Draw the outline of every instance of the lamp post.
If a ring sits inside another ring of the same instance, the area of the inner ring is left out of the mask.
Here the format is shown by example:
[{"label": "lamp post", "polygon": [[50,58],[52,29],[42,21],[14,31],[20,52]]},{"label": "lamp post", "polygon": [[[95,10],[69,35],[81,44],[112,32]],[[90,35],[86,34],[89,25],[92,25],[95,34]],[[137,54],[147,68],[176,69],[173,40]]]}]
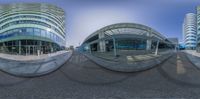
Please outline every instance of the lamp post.
[{"label": "lamp post", "polygon": [[155,55],[159,54],[158,53],[159,41],[158,39],[155,52]]}]

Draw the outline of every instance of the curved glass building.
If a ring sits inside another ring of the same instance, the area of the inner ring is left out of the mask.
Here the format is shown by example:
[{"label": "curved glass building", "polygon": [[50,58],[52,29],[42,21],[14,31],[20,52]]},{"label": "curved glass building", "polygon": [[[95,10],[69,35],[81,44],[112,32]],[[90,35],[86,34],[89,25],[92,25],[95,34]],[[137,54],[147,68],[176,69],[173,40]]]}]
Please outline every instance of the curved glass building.
[{"label": "curved glass building", "polygon": [[185,48],[188,49],[194,49],[192,50],[196,49],[196,44],[197,40],[196,40],[197,38],[196,37],[197,33],[196,28],[197,24],[196,26],[196,14],[192,13],[187,13],[189,14],[186,14],[183,25],[183,32],[184,38]]},{"label": "curved glass building", "polygon": [[174,38],[167,38],[160,33],[153,29],[147,26],[141,24],[133,23],[116,23],[118,24],[114,24],[106,26],[96,31],[87,37],[79,48],[79,51],[85,55],[93,61],[99,65],[105,68],[116,71],[125,72],[129,72],[145,70],[151,68],[171,56],[177,46],[178,39]]},{"label": "curved glass building", "polygon": [[138,50],[146,52],[156,51],[154,50],[158,47],[161,51],[162,50],[170,48],[174,48],[174,46],[171,41],[166,38],[158,32],[151,28],[147,26],[139,24],[133,23],[116,23],[118,24],[113,24],[102,28],[93,33],[86,38],[82,44],[82,50],[86,51],[99,52],[108,52],[117,49],[119,53],[119,51],[128,50],[128,51],[132,50],[133,51],[138,52]]},{"label": "curved glass building", "polygon": [[64,49],[65,47],[66,40],[65,35],[65,14],[64,10],[56,6],[48,4],[42,3],[19,3],[15,4],[12,4],[0,5],[0,52],[12,54],[28,55],[39,54],[37,53],[44,54],[55,52]]},{"label": "curved glass building", "polygon": [[200,52],[200,6],[197,6],[197,50],[196,48],[197,52]]}]

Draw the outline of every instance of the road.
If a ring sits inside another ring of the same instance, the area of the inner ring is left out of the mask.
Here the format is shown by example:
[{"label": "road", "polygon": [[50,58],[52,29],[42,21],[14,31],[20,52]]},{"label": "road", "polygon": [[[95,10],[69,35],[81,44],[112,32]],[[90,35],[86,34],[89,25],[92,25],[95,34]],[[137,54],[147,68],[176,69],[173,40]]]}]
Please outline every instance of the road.
[{"label": "road", "polygon": [[153,99],[157,98],[174,99],[197,99],[200,95],[200,70],[195,67],[187,58],[183,52],[179,52],[171,57],[166,61],[159,65],[154,68],[145,71],[133,73],[126,73],[116,72],[105,69],[91,61],[84,56],[76,52],[75,52],[68,62],[67,62],[60,68],[54,72],[50,74],[43,76],[32,78],[25,78],[15,77],[7,74],[3,72],[0,72],[0,99],[132,99],[149,98]]}]

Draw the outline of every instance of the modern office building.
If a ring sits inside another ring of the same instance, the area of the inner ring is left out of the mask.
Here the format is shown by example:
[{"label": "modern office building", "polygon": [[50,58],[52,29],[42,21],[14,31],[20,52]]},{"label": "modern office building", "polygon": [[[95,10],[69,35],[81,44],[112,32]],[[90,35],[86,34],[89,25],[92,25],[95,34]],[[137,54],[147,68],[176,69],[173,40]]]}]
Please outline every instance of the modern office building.
[{"label": "modern office building", "polygon": [[5,53],[15,54],[26,55],[32,55],[40,53],[41,54],[45,54],[55,52],[64,49],[66,41],[65,39],[66,34],[65,29],[65,14],[64,10],[56,6],[44,3],[18,3],[16,4],[10,4],[0,5],[0,52]]},{"label": "modern office building", "polygon": [[179,43],[178,38],[166,38],[171,42],[173,42],[171,43],[175,46],[175,50],[179,49]]},{"label": "modern office building", "polygon": [[196,34],[197,36],[197,32],[196,27],[197,29],[196,20],[196,14],[192,13],[188,13],[187,15],[186,13],[184,20],[182,29],[183,31],[183,36],[186,50],[187,49],[192,49],[192,50],[196,49],[197,38]]},{"label": "modern office building", "polygon": [[175,46],[174,46],[172,42],[158,32],[147,26],[141,25],[142,24],[130,23],[117,23],[119,24],[115,24],[104,27],[98,30],[87,37],[82,44],[81,47],[83,51],[98,52],[106,52],[113,51],[117,49],[118,51],[123,50],[130,50],[134,51],[138,50],[149,51],[155,51],[155,50],[157,47],[157,45],[159,49],[166,49],[170,48],[174,49]]},{"label": "modern office building", "polygon": [[197,18],[197,52],[200,52],[200,6],[197,6],[197,16],[196,14]]}]

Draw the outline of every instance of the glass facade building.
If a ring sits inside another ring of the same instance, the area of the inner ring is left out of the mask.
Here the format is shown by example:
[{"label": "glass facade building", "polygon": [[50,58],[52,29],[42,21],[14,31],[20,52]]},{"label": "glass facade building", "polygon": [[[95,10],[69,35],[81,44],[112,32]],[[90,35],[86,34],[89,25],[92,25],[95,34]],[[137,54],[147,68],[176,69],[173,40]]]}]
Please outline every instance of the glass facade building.
[{"label": "glass facade building", "polygon": [[197,30],[196,28],[197,32],[197,52],[200,52],[200,6],[197,6],[197,16],[196,14],[197,18]]},{"label": "glass facade building", "polygon": [[87,51],[88,50],[94,52],[92,51],[101,52],[107,52],[112,51],[114,50],[114,46],[118,51],[121,50],[131,50],[135,51],[138,50],[142,51],[143,50],[148,52],[156,49],[158,43],[159,41],[159,45],[158,47],[159,49],[163,49],[174,48],[174,45],[166,38],[156,31],[151,28],[140,24],[130,23],[117,23],[119,24],[115,24],[107,26],[98,30],[87,37],[82,44],[81,47],[83,51]]},{"label": "glass facade building", "polygon": [[183,37],[184,35],[183,39],[184,37],[185,48],[188,49],[192,49],[192,50],[196,49],[197,35],[196,37],[197,33],[196,28],[197,28],[196,21],[196,14],[192,13],[187,13],[189,14],[186,14],[183,24]]},{"label": "glass facade building", "polygon": [[0,5],[0,52],[5,53],[14,54],[27,55],[31,55],[40,53],[41,54],[45,54],[55,52],[64,49],[66,44],[65,23],[65,11],[60,8],[56,6],[44,3],[18,3],[16,4],[10,4]]}]

